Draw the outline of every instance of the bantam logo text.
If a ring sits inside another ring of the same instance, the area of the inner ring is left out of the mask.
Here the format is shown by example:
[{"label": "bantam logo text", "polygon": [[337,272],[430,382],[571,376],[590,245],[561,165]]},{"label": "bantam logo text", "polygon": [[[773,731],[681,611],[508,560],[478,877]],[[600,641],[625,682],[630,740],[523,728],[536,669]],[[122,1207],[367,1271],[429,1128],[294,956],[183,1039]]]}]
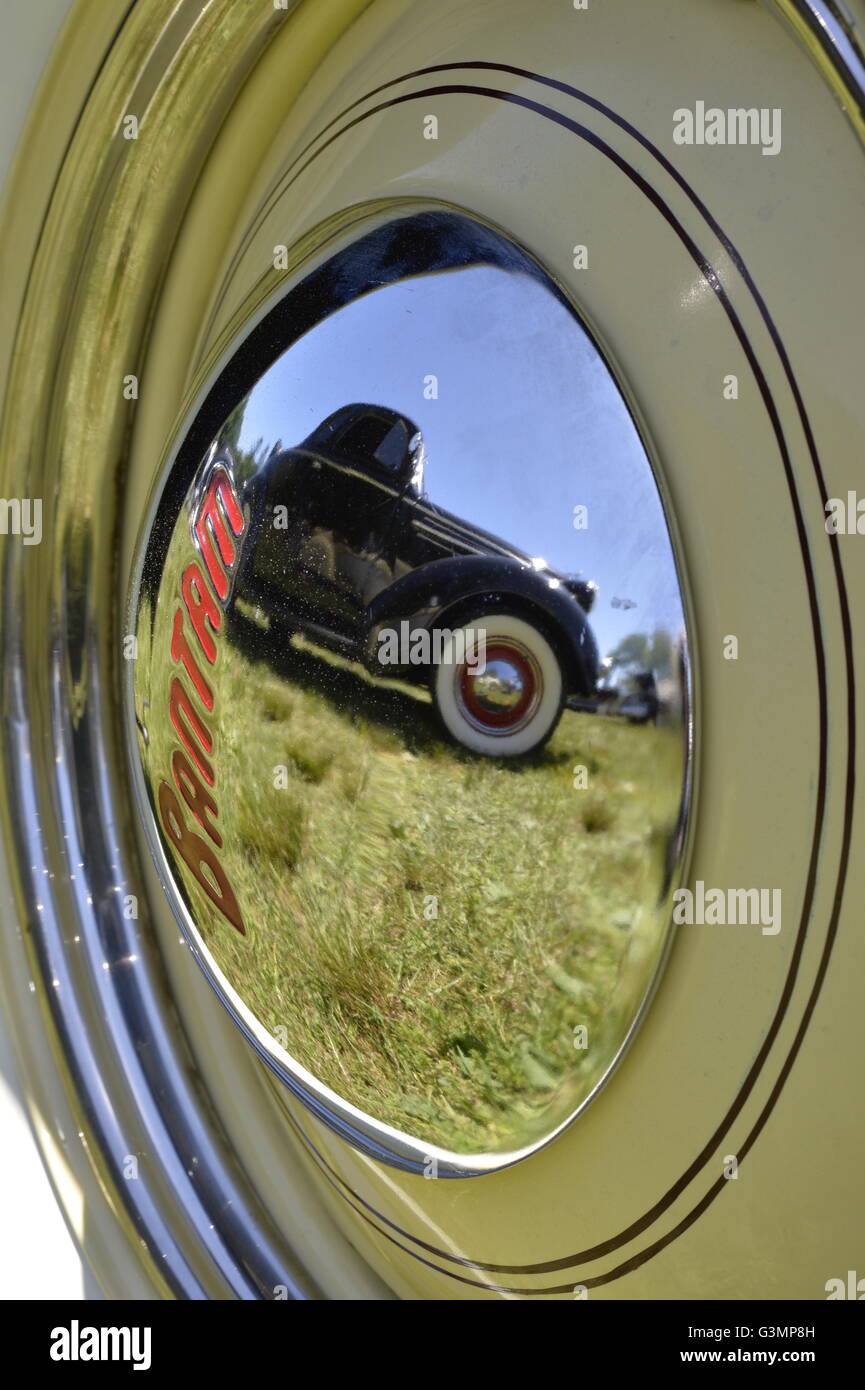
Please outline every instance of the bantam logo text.
[{"label": "bantam logo text", "polygon": [[[212,470],[208,483],[191,519],[192,536],[207,573],[207,578],[197,560],[192,560],[182,574],[181,599],[175,613],[170,647],[171,657],[182,670],[172,678],[169,693],[169,716],[181,744],[172,754],[171,771],[174,785],[162,780],[158,792],[159,813],[166,836],[209,899],[240,934],[246,934],[240,906],[216,851],[222,847],[222,836],[214,823],[218,816],[214,769],[210,760],[214,739],[204,717],[214,711],[214,693],[202,669],[202,662],[212,667],[216,660],[216,637],[222,625],[231,572],[239,554],[235,539],[243,535],[244,519],[230,473],[220,462]],[[189,826],[177,793],[206,837]]]}]

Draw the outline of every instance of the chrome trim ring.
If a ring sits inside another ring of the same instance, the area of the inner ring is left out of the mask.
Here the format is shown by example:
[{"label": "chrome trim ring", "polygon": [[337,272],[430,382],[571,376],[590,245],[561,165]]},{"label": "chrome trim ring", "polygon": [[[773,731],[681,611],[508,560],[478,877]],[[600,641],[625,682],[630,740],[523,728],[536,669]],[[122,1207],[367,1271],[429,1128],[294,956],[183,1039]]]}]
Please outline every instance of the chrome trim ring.
[{"label": "chrome trim ring", "polygon": [[865,141],[865,32],[860,0],[850,0],[861,12],[857,15],[847,0],[762,0],[775,11],[802,42],[837,94],[849,120],[861,140]]}]

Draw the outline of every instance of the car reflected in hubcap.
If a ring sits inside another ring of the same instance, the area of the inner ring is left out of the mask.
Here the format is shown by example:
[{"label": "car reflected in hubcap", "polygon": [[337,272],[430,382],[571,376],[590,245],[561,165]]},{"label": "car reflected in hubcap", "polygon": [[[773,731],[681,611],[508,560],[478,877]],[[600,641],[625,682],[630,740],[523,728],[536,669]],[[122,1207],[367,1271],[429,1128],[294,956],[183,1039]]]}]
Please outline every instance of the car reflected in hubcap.
[{"label": "car reflected in hubcap", "polygon": [[[180,925],[230,1015],[284,1083],[340,1135],[366,1152],[417,1172],[432,1158],[445,1177],[487,1172],[527,1156],[571,1121],[611,1070],[646,1001],[669,931],[668,897],[682,852],[688,788],[688,666],[678,574],[653,473],[614,379],[577,316],[539,266],[516,245],[463,215],[423,207],[356,226],[330,260],[297,280],[255,332],[237,344],[225,369],[237,395],[208,401],[179,444],[141,541],[133,608],[138,655],[129,674],[130,736],[150,845]],[[611,712],[609,652],[618,653],[623,694],[650,663],[659,715],[644,729]],[[571,457],[574,363],[584,372],[605,469],[575,468]],[[617,498],[633,499],[625,547],[575,527],[574,488],[603,517],[614,472]],[[528,893],[534,942],[508,991],[502,991],[500,933],[522,940]],[[573,777],[588,745],[605,774],[588,816]],[[415,389],[431,356],[451,382],[467,374],[466,390],[443,400]],[[625,608],[595,599],[602,591],[647,593],[637,631]],[[546,381],[533,416],[517,392],[530,359]],[[580,884],[589,872],[609,880],[587,912]],[[593,1046],[577,1050],[572,1030],[591,1025]],[[521,344],[521,322],[531,326],[531,353]]]}]

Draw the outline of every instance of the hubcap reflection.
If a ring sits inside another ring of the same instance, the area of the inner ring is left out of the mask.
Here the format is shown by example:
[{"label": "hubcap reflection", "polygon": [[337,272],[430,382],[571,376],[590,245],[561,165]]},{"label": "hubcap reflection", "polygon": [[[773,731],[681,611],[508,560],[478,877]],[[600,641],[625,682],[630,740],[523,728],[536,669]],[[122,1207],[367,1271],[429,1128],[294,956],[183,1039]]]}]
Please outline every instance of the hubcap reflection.
[{"label": "hubcap reflection", "polygon": [[468,718],[478,726],[506,736],[525,723],[536,707],[541,691],[540,675],[528,654],[514,648],[498,646],[488,651],[485,671],[476,674],[470,667],[465,667],[460,675],[460,693]]},{"label": "hubcap reflection", "polygon": [[662,958],[685,837],[689,746],[687,645],[677,571],[653,471],[614,380],[573,309],[525,252],[461,215],[421,209],[356,229],[319,269],[296,274],[285,295],[229,362],[233,409],[219,382],[179,445],[142,541],[133,604],[138,657],[131,665],[129,730],[148,836],[177,918],[226,1009],[283,1082],[339,1134],[371,1155],[422,1173],[432,1158],[444,1177],[485,1172],[526,1156],[572,1120],[607,1077],[640,1018]]}]

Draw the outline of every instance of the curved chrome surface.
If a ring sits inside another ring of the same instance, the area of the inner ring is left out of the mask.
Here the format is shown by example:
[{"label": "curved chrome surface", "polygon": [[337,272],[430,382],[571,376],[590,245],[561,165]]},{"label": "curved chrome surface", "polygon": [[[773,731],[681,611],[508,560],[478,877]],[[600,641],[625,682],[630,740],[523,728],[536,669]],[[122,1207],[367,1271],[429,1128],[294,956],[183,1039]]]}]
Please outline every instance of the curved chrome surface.
[{"label": "curved chrome surface", "polygon": [[[451,1176],[486,1172],[525,1157],[568,1124],[608,1077],[653,986],[669,934],[669,907],[685,836],[690,738],[683,609],[673,552],[650,463],[613,377],[574,311],[536,262],[497,232],[456,212],[425,208],[371,218],[287,292],[234,352],[177,451],[144,533],[132,608],[137,658],[129,663],[133,762],[142,775],[141,809],[176,914],[220,999],[277,1073],[330,1127],[370,1154],[409,1169]],[[226,417],[205,445],[216,409]]]},{"label": "curved chrome surface", "polygon": [[[78,1212],[89,1259],[131,1297],[232,1298],[316,1297],[318,1289],[286,1233],[277,1229],[239,1164],[199,1081],[150,925],[134,849],[115,673],[122,640],[115,584],[116,532],[130,400],[105,388],[105,344],[110,342],[114,363],[137,364],[178,221],[216,131],[285,14],[277,11],[152,0],[128,8],[115,35],[103,22],[95,85],[83,88],[74,137],[45,196],[46,210],[22,304],[2,423],[3,492],[44,499],[42,544],[4,548],[2,605],[3,829],[13,873],[13,903],[27,951],[27,975],[10,972],[3,982],[31,1003],[21,1030],[35,1051],[51,1040],[59,1082],[45,1093],[43,1115],[56,1156],[54,1172],[79,1203],[75,1174],[86,1167],[98,1199]],[[138,159],[119,158],[117,126],[120,92],[135,110],[149,111]],[[172,149],[171,165],[154,185],[153,160],[161,144]],[[126,1262],[118,1261],[119,1230],[129,1241]]]},{"label": "curved chrome surface", "polygon": [[514,661],[501,657],[488,662],[484,672],[470,677],[478,704],[489,714],[503,713],[510,714],[520,705],[524,697],[527,684],[522,667]]},{"label": "curved chrome surface", "polygon": [[865,141],[865,20],[860,6],[858,16],[845,0],[769,0],[771,6],[800,38],[837,93],[848,117],[861,140]]},{"label": "curved chrome surface", "polygon": [[[148,330],[186,203],[233,98],[287,12],[189,0],[152,0],[125,7],[116,36],[103,19],[74,89],[50,113],[66,147],[32,163],[47,172],[35,191],[48,213],[32,222],[36,254],[20,280],[22,309],[3,421],[5,495],[43,496],[52,521],[40,554],[10,546],[4,555],[3,686],[4,838],[18,861],[10,896],[21,931],[4,939],[4,977],[24,1052],[41,1057],[28,1071],[60,1167],[86,1200],[86,1227],[78,1229],[113,1288],[151,1297],[153,1290],[195,1297],[269,1295],[276,1280],[295,1296],[315,1290],[286,1237],[275,1232],[200,1085],[144,903],[139,922],[124,917],[118,886],[133,889],[143,881],[132,844],[127,782],[117,774],[121,753],[113,678],[122,631],[116,619],[115,553],[118,493],[123,490],[134,407],[106,388],[106,360],[133,368],[143,359]],[[843,20],[847,6],[773,0],[772,11],[805,16],[808,35],[828,34],[843,63],[861,97],[861,45]],[[115,138],[124,111],[147,111],[133,160]],[[288,1143],[278,1146],[280,1183],[299,1182]],[[125,1155],[147,1155],[135,1183],[124,1174]],[[127,1261],[117,1260],[118,1225],[130,1242]]]}]

